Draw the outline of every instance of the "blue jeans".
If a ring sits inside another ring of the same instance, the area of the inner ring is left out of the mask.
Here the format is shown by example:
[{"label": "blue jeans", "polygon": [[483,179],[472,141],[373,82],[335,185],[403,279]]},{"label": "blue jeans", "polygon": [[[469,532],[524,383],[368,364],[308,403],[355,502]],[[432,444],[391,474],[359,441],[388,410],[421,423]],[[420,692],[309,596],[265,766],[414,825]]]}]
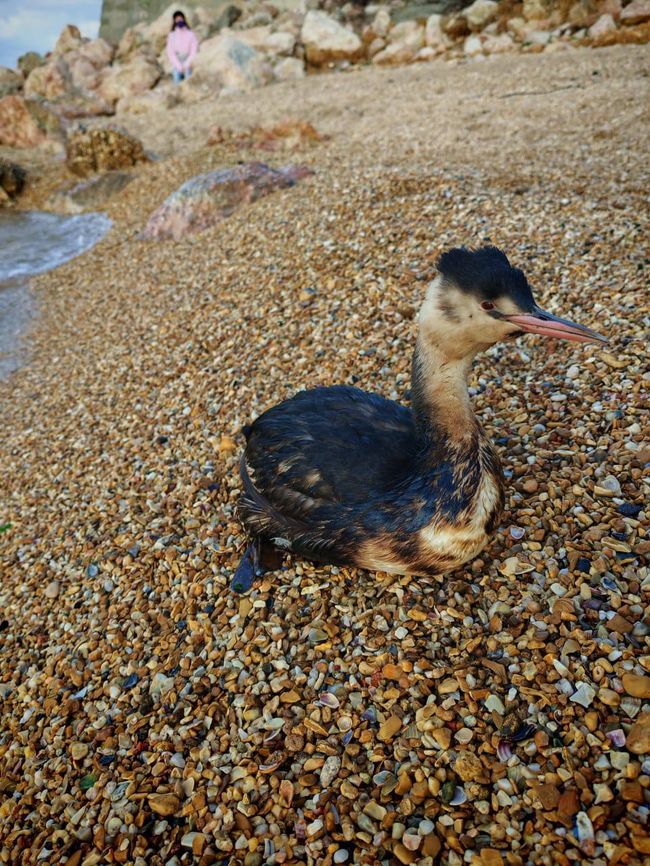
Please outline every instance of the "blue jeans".
[{"label": "blue jeans", "polygon": [[185,79],[189,78],[191,74],[191,70],[188,69],[185,73],[176,69],[172,69],[172,75],[174,83],[178,85]]}]

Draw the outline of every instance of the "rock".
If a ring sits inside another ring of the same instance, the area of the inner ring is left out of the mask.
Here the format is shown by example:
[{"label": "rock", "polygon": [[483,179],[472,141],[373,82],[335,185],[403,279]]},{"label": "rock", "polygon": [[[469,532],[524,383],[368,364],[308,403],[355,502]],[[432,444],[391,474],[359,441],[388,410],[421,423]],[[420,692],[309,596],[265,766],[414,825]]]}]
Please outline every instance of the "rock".
[{"label": "rock", "polygon": [[78,50],[70,53],[66,56],[66,60],[74,86],[84,90],[93,90],[100,84],[101,78],[100,72],[111,63],[114,52],[112,46],[103,39],[97,39],[86,43]]},{"label": "rock", "polygon": [[25,148],[35,147],[45,139],[45,134],[32,115],[25,100],[21,96],[11,95],[0,99],[0,145],[5,145],[10,147]]},{"label": "rock", "polygon": [[15,198],[20,194],[24,187],[26,179],[26,173],[24,169],[17,164],[4,159],[0,158],[0,188],[4,194],[5,202]]},{"label": "rock", "polygon": [[629,752],[638,755],[642,755],[650,753],[650,713],[644,713],[639,719],[631,728],[626,739],[626,747]]},{"label": "rock", "polygon": [[524,18],[528,21],[547,19],[553,10],[554,0],[524,0],[522,12]]},{"label": "rock", "polygon": [[525,38],[525,42],[530,45],[546,46],[551,42],[552,35],[549,31],[538,31],[536,30],[528,32]]},{"label": "rock", "polygon": [[296,38],[294,34],[284,31],[272,32],[270,27],[257,27],[237,32],[237,39],[255,50],[265,54],[292,57],[296,42]]},{"label": "rock", "polygon": [[274,65],[273,70],[276,80],[281,81],[289,81],[298,80],[304,78],[306,73],[302,60],[295,57],[285,57]]},{"label": "rock", "polygon": [[78,742],[73,742],[70,747],[70,751],[71,757],[75,760],[80,760],[87,756],[89,751],[89,747],[86,743]]},{"label": "rock", "polygon": [[475,0],[468,8],[464,9],[461,13],[465,18],[471,30],[476,31],[480,31],[488,24],[495,19],[498,11],[499,5],[495,0]]},{"label": "rock", "polygon": [[62,57],[68,53],[77,49],[87,40],[81,34],[78,28],[75,25],[69,24],[64,27],[59,36],[52,52],[52,57]]},{"label": "rock", "polygon": [[322,788],[328,788],[337,776],[341,767],[341,759],[337,756],[329,756],[326,760],[321,770],[320,777],[320,784]]},{"label": "rock", "polygon": [[371,39],[367,40],[370,41],[376,37],[382,38],[386,37],[391,27],[391,20],[389,11],[385,8],[380,8],[377,12],[369,28],[371,34]]},{"label": "rock", "polygon": [[472,781],[486,783],[488,779],[487,774],[480,759],[475,753],[468,751],[460,751],[453,765],[453,769],[464,782],[468,782]]},{"label": "rock", "polygon": [[480,36],[474,34],[467,37],[463,45],[463,51],[466,57],[475,57],[483,54],[483,45]]},{"label": "rock", "polygon": [[138,57],[126,64],[119,64],[108,67],[102,71],[97,91],[99,96],[113,106],[121,99],[130,95],[142,93],[151,89],[161,77],[162,69],[156,62],[144,57]]},{"label": "rock", "polygon": [[620,20],[623,25],[633,25],[643,23],[650,20],[650,0],[632,0],[634,1],[623,9],[620,15]]},{"label": "rock", "polygon": [[396,716],[391,716],[380,725],[377,737],[383,742],[387,742],[393,739],[401,729],[402,725],[402,721],[400,717]]},{"label": "rock", "polygon": [[316,66],[322,65],[339,60],[345,60],[354,61],[362,55],[362,43],[358,36],[321,11],[309,11],[305,17],[302,28],[300,37],[305,49],[305,55],[308,62]]},{"label": "rock", "polygon": [[81,213],[89,209],[96,209],[101,206],[114,195],[123,190],[133,179],[133,175],[126,172],[116,171],[110,171],[74,185],[72,188],[59,190],[51,196],[48,204],[58,211],[72,214]]},{"label": "rock", "polygon": [[395,26],[388,35],[389,43],[385,48],[373,57],[373,63],[384,65],[406,63],[414,60],[418,52],[424,46],[424,28],[415,21],[405,21]]},{"label": "rock", "polygon": [[623,687],[628,694],[634,697],[645,699],[650,699],[650,677],[641,675],[629,674],[624,674],[622,678]]},{"label": "rock", "polygon": [[166,794],[153,794],[148,796],[148,804],[152,811],[159,815],[167,817],[175,815],[180,807],[180,801],[178,797],[173,794],[168,793]]},{"label": "rock", "polygon": [[448,47],[449,42],[441,26],[442,16],[435,14],[428,17],[425,26],[425,42],[426,46],[430,47],[441,53]]},{"label": "rock", "polygon": [[14,70],[7,67],[0,66],[0,98],[19,92],[23,89],[24,81],[23,77]]},{"label": "rock", "polygon": [[441,18],[441,27],[443,31],[450,39],[455,41],[465,38],[469,33],[469,27],[466,18],[462,15],[456,14]]},{"label": "rock", "polygon": [[139,140],[120,130],[109,127],[108,128],[77,131],[68,138],[66,149],[66,165],[74,174],[85,176],[97,172],[126,168],[148,159]]},{"label": "rock", "polygon": [[193,77],[199,82],[208,82],[214,87],[219,87],[232,91],[246,91],[265,85],[273,79],[273,69],[267,59],[243,42],[226,33],[212,38],[203,43],[200,51],[196,58]]},{"label": "rock", "polygon": [[598,7],[597,0],[577,0],[570,9],[567,15],[567,21],[576,27],[589,27],[594,23],[598,17]]},{"label": "rock", "polygon": [[544,784],[536,786],[532,791],[541,804],[544,810],[550,810],[555,809],[559,802],[561,797],[560,792],[556,786],[552,784]]},{"label": "rock", "polygon": [[511,51],[516,47],[513,38],[507,33],[503,33],[496,35],[484,35],[482,45],[483,52],[490,55],[505,53]]},{"label": "rock", "polygon": [[578,682],[576,690],[570,698],[571,701],[579,704],[586,708],[590,706],[596,695],[596,691],[592,686],[585,682]]},{"label": "rock", "polygon": [[69,70],[65,62],[59,59],[55,59],[34,69],[26,80],[24,88],[25,96],[54,100],[69,93],[73,86]]},{"label": "rock", "polygon": [[60,589],[60,585],[58,580],[52,580],[47,586],[44,593],[47,598],[52,599],[56,598],[59,594]]},{"label": "rock", "polygon": [[43,65],[45,62],[44,58],[38,52],[30,51],[18,57],[17,65],[25,80],[33,70],[39,66]]}]

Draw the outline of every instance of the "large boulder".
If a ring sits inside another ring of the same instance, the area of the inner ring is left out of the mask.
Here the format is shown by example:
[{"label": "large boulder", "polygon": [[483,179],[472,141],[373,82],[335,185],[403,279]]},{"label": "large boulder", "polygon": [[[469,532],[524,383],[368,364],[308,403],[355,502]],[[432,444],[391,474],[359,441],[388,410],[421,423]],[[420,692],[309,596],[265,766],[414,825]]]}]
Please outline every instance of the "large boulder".
[{"label": "large boulder", "polygon": [[76,51],[68,53],[66,60],[74,86],[83,90],[94,90],[100,84],[102,71],[110,64],[114,53],[113,47],[102,38],[87,42]]},{"label": "large boulder", "polygon": [[597,20],[589,29],[587,34],[590,39],[599,39],[608,34],[617,31],[617,26],[611,14],[605,14],[600,16]]},{"label": "large boulder", "polygon": [[29,51],[19,57],[17,63],[18,68],[25,79],[26,79],[33,70],[39,66],[43,65],[45,61],[43,57],[37,52],[33,51]]},{"label": "large boulder", "polygon": [[66,145],[66,166],[75,174],[84,177],[94,173],[126,168],[148,160],[140,141],[122,130],[110,127],[101,129],[79,130],[69,136]]},{"label": "large boulder", "polygon": [[26,100],[17,95],[9,95],[0,100],[0,145],[19,148],[28,148],[37,146],[45,140],[45,134],[31,113]]},{"label": "large boulder", "polygon": [[496,18],[499,7],[499,4],[493,0],[475,0],[469,7],[463,10],[461,14],[466,18],[469,27],[473,31],[479,31]]},{"label": "large boulder", "polygon": [[158,63],[146,57],[135,56],[133,60],[125,64],[116,64],[103,70],[97,90],[99,96],[107,102],[114,105],[122,98],[150,90],[159,80],[162,74],[162,70]]},{"label": "large boulder", "polygon": [[311,170],[303,166],[289,165],[279,169],[273,169],[261,163],[253,162],[196,176],[185,183],[169,197],[151,216],[147,222],[141,236],[144,240],[179,240],[187,235],[201,231],[229,216],[237,209],[277,190],[295,185],[297,181],[312,174]]},{"label": "large boulder", "polygon": [[632,0],[634,1],[623,9],[620,16],[621,23],[627,25],[634,25],[643,23],[650,20],[650,0]]},{"label": "large boulder", "polygon": [[223,33],[205,41],[195,59],[193,76],[199,83],[209,83],[215,88],[219,87],[229,91],[247,91],[261,86],[273,80],[273,70],[269,62],[258,52],[229,33]]},{"label": "large boulder", "polygon": [[55,57],[63,57],[68,53],[76,50],[89,40],[82,36],[78,28],[74,25],[68,24],[63,29],[59,36],[51,55]]},{"label": "large boulder", "polygon": [[24,88],[25,96],[31,98],[40,98],[48,100],[55,100],[68,94],[73,88],[72,80],[68,66],[64,61],[58,58],[54,58],[44,65],[35,68],[26,80]]},{"label": "large boulder", "polygon": [[301,40],[305,49],[305,55],[308,62],[317,66],[340,60],[354,61],[361,56],[363,49],[361,41],[354,32],[346,28],[322,11],[309,11],[305,17],[301,32]]},{"label": "large boulder", "polygon": [[13,69],[6,67],[0,66],[0,98],[18,92],[23,89],[24,81],[23,77]]}]

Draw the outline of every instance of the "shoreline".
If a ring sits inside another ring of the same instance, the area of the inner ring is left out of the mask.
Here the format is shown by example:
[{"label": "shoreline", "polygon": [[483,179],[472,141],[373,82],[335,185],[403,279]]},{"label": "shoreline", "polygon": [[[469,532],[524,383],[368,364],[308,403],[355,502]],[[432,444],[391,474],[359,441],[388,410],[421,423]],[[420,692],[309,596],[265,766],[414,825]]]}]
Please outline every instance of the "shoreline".
[{"label": "shoreline", "polygon": [[[19,844],[29,865],[45,850],[48,862],[73,864],[107,856],[158,866],[193,850],[202,866],[230,857],[249,866],[284,851],[284,863],[331,862],[335,849],[410,862],[483,846],[493,852],[489,864],[543,863],[549,849],[603,852],[603,840],[573,837],[576,813],[585,814],[595,836],[604,828],[640,861],[648,838],[640,819],[648,757],[634,748],[646,730],[650,579],[642,474],[650,449],[642,408],[649,382],[643,368],[648,117],[650,49],[638,46],[504,57],[432,72],[436,64],[311,79],[124,123],[152,150],[183,152],[135,169],[135,178],[105,209],[114,226],[92,250],[31,282],[44,307],[30,336],[32,362],[0,385],[2,412],[0,514],[0,597],[2,628],[0,775],[8,795],[0,806],[0,860],[8,862]],[[348,383],[403,401],[408,388],[415,315],[439,253],[450,246],[495,243],[528,275],[540,305],[611,335],[609,346],[547,345],[528,337],[479,356],[470,380],[475,410],[511,475],[502,525],[481,557],[437,583],[288,560],[243,598],[227,589],[245,537],[234,515],[243,424],[301,387]],[[263,198],[202,233],[164,244],[136,240],[145,220],[167,195],[195,174],[242,160],[305,164],[316,170],[312,180]],[[291,153],[200,147],[210,125],[269,126],[289,114],[331,138]],[[497,750],[505,732],[527,722],[535,732],[511,748],[518,758],[506,766]],[[411,861],[391,828],[411,822],[426,840]],[[29,203],[50,196],[51,177],[27,191]],[[467,803],[449,806],[449,784],[466,791]],[[613,754],[627,756],[634,773],[609,763]],[[614,747],[607,733],[621,728],[627,745]],[[338,697],[335,710],[318,701],[326,689]],[[501,98],[512,91],[550,90],[547,94]],[[394,775],[395,786],[374,780],[383,771]]]}]

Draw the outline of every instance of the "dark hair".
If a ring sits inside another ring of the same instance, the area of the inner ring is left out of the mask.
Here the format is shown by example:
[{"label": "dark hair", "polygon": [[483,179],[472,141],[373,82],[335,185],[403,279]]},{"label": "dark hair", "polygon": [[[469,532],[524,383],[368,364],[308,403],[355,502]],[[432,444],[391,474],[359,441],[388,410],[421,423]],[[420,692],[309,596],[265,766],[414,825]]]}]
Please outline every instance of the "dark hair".
[{"label": "dark hair", "polygon": [[175,27],[177,17],[178,18],[182,18],[183,22],[187,25],[186,18],[182,10],[178,10],[173,13],[172,20],[172,25],[171,30],[173,31]]}]

